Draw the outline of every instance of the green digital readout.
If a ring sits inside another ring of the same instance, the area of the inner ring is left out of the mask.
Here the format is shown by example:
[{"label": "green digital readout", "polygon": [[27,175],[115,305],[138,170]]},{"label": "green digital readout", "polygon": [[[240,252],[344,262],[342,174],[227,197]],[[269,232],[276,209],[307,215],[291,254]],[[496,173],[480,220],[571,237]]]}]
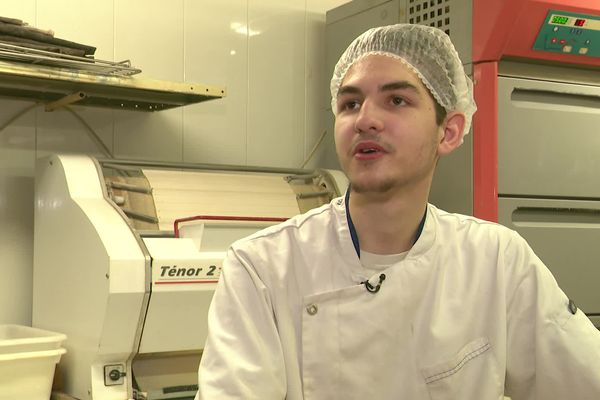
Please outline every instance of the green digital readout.
[{"label": "green digital readout", "polygon": [[564,16],[554,15],[553,17],[552,15],[551,23],[556,24],[564,25],[568,23],[569,17]]}]

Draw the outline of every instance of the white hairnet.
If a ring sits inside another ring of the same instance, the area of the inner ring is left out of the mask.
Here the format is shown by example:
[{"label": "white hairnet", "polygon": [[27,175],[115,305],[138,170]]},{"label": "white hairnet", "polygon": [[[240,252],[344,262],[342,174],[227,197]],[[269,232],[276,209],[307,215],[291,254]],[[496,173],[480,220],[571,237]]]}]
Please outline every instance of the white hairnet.
[{"label": "white hairnet", "polygon": [[476,106],[473,98],[473,86],[471,81],[465,73],[462,63],[448,35],[440,29],[423,25],[403,24],[397,24],[388,26],[373,28],[367,31],[355,39],[341,56],[335,67],[330,87],[332,99],[332,109],[335,115],[337,111],[337,94],[341,84],[349,68],[358,60],[368,55],[376,54],[388,56],[398,59],[414,71],[431,93],[437,102],[448,112],[456,111],[464,113],[466,121],[463,135],[469,132],[473,115],[476,110]]}]

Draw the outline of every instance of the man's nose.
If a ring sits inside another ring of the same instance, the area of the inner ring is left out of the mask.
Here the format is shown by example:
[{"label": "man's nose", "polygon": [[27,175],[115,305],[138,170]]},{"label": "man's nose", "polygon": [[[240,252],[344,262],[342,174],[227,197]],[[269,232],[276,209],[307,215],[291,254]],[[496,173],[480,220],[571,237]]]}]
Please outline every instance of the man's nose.
[{"label": "man's nose", "polygon": [[369,101],[364,101],[360,108],[359,112],[355,121],[355,129],[357,133],[378,132],[383,129],[384,124],[382,119],[381,110],[377,106],[377,105]]}]

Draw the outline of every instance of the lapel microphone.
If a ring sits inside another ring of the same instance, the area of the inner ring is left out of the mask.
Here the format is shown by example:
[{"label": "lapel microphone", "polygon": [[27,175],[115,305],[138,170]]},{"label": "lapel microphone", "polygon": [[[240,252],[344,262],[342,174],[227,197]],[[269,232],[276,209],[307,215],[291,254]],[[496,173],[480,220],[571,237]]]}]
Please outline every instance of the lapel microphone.
[{"label": "lapel microphone", "polygon": [[379,277],[379,281],[377,285],[375,286],[371,285],[369,281],[370,280],[366,280],[362,282],[360,283],[364,285],[368,292],[373,293],[377,293],[380,289],[382,284],[386,277],[386,275],[382,273]]}]

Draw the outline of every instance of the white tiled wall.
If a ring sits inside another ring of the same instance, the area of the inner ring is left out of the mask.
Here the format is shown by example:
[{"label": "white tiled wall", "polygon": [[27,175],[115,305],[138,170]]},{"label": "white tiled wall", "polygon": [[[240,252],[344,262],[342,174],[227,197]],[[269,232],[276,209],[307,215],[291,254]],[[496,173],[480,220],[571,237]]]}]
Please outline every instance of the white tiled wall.
[{"label": "white tiled wall", "polygon": [[[90,45],[96,47],[95,56],[100,59],[113,60],[115,42],[114,31],[115,5],[123,2],[84,0],[23,0],[24,4],[29,4],[35,12],[35,18],[30,18],[17,12],[9,14],[12,17],[17,18],[43,29],[51,29],[55,31],[56,37]],[[4,5],[8,3],[21,3],[17,0],[3,1],[2,13],[5,14]]]},{"label": "white tiled wall", "polygon": [[243,29],[247,26],[249,1],[245,0],[229,0],[213,1],[209,8],[204,1],[186,0],[184,4],[184,16],[185,32],[184,43],[185,61],[184,68],[185,80],[193,82],[205,82],[210,84],[227,86],[227,100],[208,102],[183,108],[184,135],[183,140],[183,158],[188,162],[245,165],[247,160],[248,81],[248,36]]},{"label": "white tiled wall", "polygon": [[[325,16],[322,12],[321,5],[318,1],[307,2],[306,49],[307,65],[306,76],[306,105],[307,109],[306,120],[306,139],[305,146],[306,152],[310,152],[321,138],[325,134],[321,143],[305,166],[314,167],[337,168],[337,160],[322,160],[327,155],[336,150],[323,151],[324,147],[334,148],[334,136],[332,130],[325,130],[329,125],[325,118],[330,116],[329,85],[331,76],[324,74],[324,61],[326,56],[325,47],[323,43],[325,36]],[[336,4],[330,4],[329,10],[345,2],[340,2]],[[304,158],[309,156],[305,153]]]},{"label": "white tiled wall", "polygon": [[[184,27],[183,0],[174,0],[167,2],[160,0],[130,0],[126,1],[115,1],[114,25],[115,29],[114,60],[130,59],[134,65],[144,70],[141,76],[148,78],[177,81],[183,81],[184,50]],[[183,125],[183,109],[178,108],[154,114],[131,112],[115,113],[115,156],[119,158],[138,158],[165,161],[182,161]]]},{"label": "white tiled wall", "polygon": [[[53,152],[83,152],[102,156],[102,151],[88,133],[87,124],[115,157],[168,161],[294,167],[300,166],[322,131],[322,85],[327,85],[329,77],[323,76],[325,11],[342,4],[348,0],[142,0],[3,0],[0,15],[20,19],[40,28],[54,30],[57,37],[96,46],[98,58],[119,61],[129,58],[133,65],[142,69],[144,78],[193,82],[227,87],[228,96],[224,99],[151,114],[78,107],[72,108],[86,124],[65,110],[46,113],[41,106],[29,110],[0,132],[0,323],[31,324],[33,203],[33,178],[36,159]],[[2,99],[0,103],[0,126],[34,103]]]},{"label": "white tiled wall", "polygon": [[[33,180],[36,114],[32,109],[0,132],[0,268],[2,279],[0,279],[0,323],[29,323],[32,300],[32,271],[33,189]],[[7,116],[12,116],[29,106],[30,103],[18,101],[0,102],[3,126]]]},{"label": "white tiled wall", "polygon": [[249,8],[249,49],[248,146],[248,163],[254,165],[266,164],[272,166],[284,165],[297,167],[302,161],[304,139],[305,107],[305,19],[304,6],[304,0],[289,0],[285,2],[277,0],[265,0]]}]

